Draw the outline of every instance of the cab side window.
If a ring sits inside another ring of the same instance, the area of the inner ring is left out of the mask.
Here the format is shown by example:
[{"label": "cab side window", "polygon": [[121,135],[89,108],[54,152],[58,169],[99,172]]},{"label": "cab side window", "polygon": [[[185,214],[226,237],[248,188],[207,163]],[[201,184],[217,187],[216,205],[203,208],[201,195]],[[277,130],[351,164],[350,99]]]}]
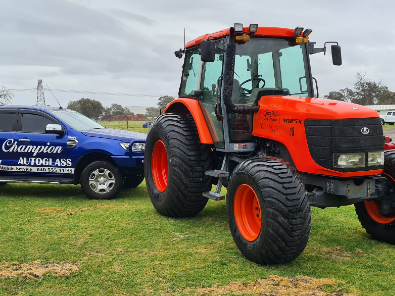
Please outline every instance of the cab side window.
[{"label": "cab side window", "polygon": [[179,96],[183,97],[194,96],[194,91],[198,89],[199,68],[200,66],[200,56],[199,51],[197,48],[186,51],[184,65],[183,70],[180,91]]},{"label": "cab side window", "polygon": [[21,132],[26,133],[45,133],[46,125],[49,124],[53,124],[58,122],[55,122],[55,121],[41,115],[37,114],[26,113],[22,113],[21,116],[22,129]]},{"label": "cab side window", "polygon": [[13,126],[15,118],[16,112],[4,111],[0,111],[0,132],[12,132],[13,130]]}]

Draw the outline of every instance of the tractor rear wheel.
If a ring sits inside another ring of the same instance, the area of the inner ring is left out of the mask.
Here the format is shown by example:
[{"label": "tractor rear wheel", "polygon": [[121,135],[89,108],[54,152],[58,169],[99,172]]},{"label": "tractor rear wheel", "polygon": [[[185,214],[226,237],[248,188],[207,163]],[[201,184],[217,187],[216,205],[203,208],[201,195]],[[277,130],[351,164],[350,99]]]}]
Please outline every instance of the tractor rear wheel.
[{"label": "tractor rear wheel", "polygon": [[311,225],[311,216],[310,207],[303,184],[287,163],[275,158],[264,157],[251,159],[239,164],[234,171],[230,180],[227,197],[227,213],[230,230],[237,246],[243,255],[248,259],[259,264],[276,264],[290,262],[299,256],[306,247],[309,237]]},{"label": "tractor rear wheel", "polygon": [[211,189],[211,178],[204,173],[211,168],[211,150],[209,146],[200,143],[199,135],[192,116],[189,114],[164,114],[157,119],[152,126],[147,137],[145,152],[145,177],[148,191],[151,201],[158,212],[164,216],[175,217],[187,217],[196,215],[203,210],[208,200],[202,194]]},{"label": "tractor rear wheel", "polygon": [[[365,201],[355,204],[355,209],[362,226],[371,237],[377,240],[392,244],[395,244],[395,213],[387,214],[381,214],[379,209],[379,205],[376,201],[372,200],[370,201]],[[385,152],[384,157],[384,169],[383,174],[386,175],[390,182],[394,188],[395,172],[395,150],[390,150]]]}]

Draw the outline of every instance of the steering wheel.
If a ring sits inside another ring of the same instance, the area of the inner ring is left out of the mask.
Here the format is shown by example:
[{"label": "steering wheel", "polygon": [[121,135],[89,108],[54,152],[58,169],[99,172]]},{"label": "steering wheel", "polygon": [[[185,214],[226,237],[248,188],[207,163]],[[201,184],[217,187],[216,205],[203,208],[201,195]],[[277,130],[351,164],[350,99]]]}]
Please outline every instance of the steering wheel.
[{"label": "steering wheel", "polygon": [[[241,86],[250,81],[258,81],[258,85],[257,83],[258,88],[263,88],[265,85],[265,80],[262,78],[258,77],[254,77],[254,78],[246,80],[240,84],[239,89],[240,94],[243,95],[248,95],[252,93],[252,89],[246,89]],[[263,86],[259,87],[259,83],[262,82],[263,82]]]}]

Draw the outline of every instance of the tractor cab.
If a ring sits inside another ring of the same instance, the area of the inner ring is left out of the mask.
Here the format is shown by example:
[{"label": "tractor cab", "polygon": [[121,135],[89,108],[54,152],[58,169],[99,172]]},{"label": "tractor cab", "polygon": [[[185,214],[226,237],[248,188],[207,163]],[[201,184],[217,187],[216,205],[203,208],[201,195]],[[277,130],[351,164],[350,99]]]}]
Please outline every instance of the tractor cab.
[{"label": "tractor cab", "polygon": [[[179,95],[182,98],[191,97],[198,100],[216,148],[225,152],[246,152],[255,150],[255,144],[253,140],[253,116],[259,109],[258,102],[268,96],[278,96],[278,100],[283,96],[308,97],[314,97],[314,86],[310,68],[309,55],[318,52],[325,52],[325,48],[318,49],[307,39],[312,30],[299,27],[295,29],[267,28],[255,26],[245,27],[240,24],[236,24],[232,28],[211,34],[202,36],[186,44],[185,53],[185,58]],[[340,47],[335,44],[332,48],[334,64],[341,65]],[[182,56],[182,52],[178,51],[175,56]]]}]

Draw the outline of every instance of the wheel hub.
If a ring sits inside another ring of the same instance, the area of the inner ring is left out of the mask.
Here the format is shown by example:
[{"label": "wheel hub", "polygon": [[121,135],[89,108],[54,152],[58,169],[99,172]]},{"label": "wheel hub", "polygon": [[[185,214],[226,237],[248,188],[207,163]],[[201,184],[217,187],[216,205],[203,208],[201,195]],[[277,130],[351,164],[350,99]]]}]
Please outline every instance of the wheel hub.
[{"label": "wheel hub", "polygon": [[157,189],[161,192],[165,191],[167,187],[168,181],[168,165],[167,152],[164,142],[159,140],[155,143],[152,154],[152,164],[151,166],[153,179]]},{"label": "wheel hub", "polygon": [[261,230],[262,218],[262,214],[259,200],[255,192],[252,187],[246,184],[243,184],[238,187],[235,194],[234,209],[234,213],[237,226],[241,234],[245,239],[249,241],[253,241],[257,239],[259,235]]},{"label": "wheel hub", "polygon": [[90,175],[89,180],[89,185],[92,190],[97,193],[102,194],[107,193],[113,189],[115,184],[115,177],[113,173],[109,170],[107,169],[102,168],[94,170]]}]

